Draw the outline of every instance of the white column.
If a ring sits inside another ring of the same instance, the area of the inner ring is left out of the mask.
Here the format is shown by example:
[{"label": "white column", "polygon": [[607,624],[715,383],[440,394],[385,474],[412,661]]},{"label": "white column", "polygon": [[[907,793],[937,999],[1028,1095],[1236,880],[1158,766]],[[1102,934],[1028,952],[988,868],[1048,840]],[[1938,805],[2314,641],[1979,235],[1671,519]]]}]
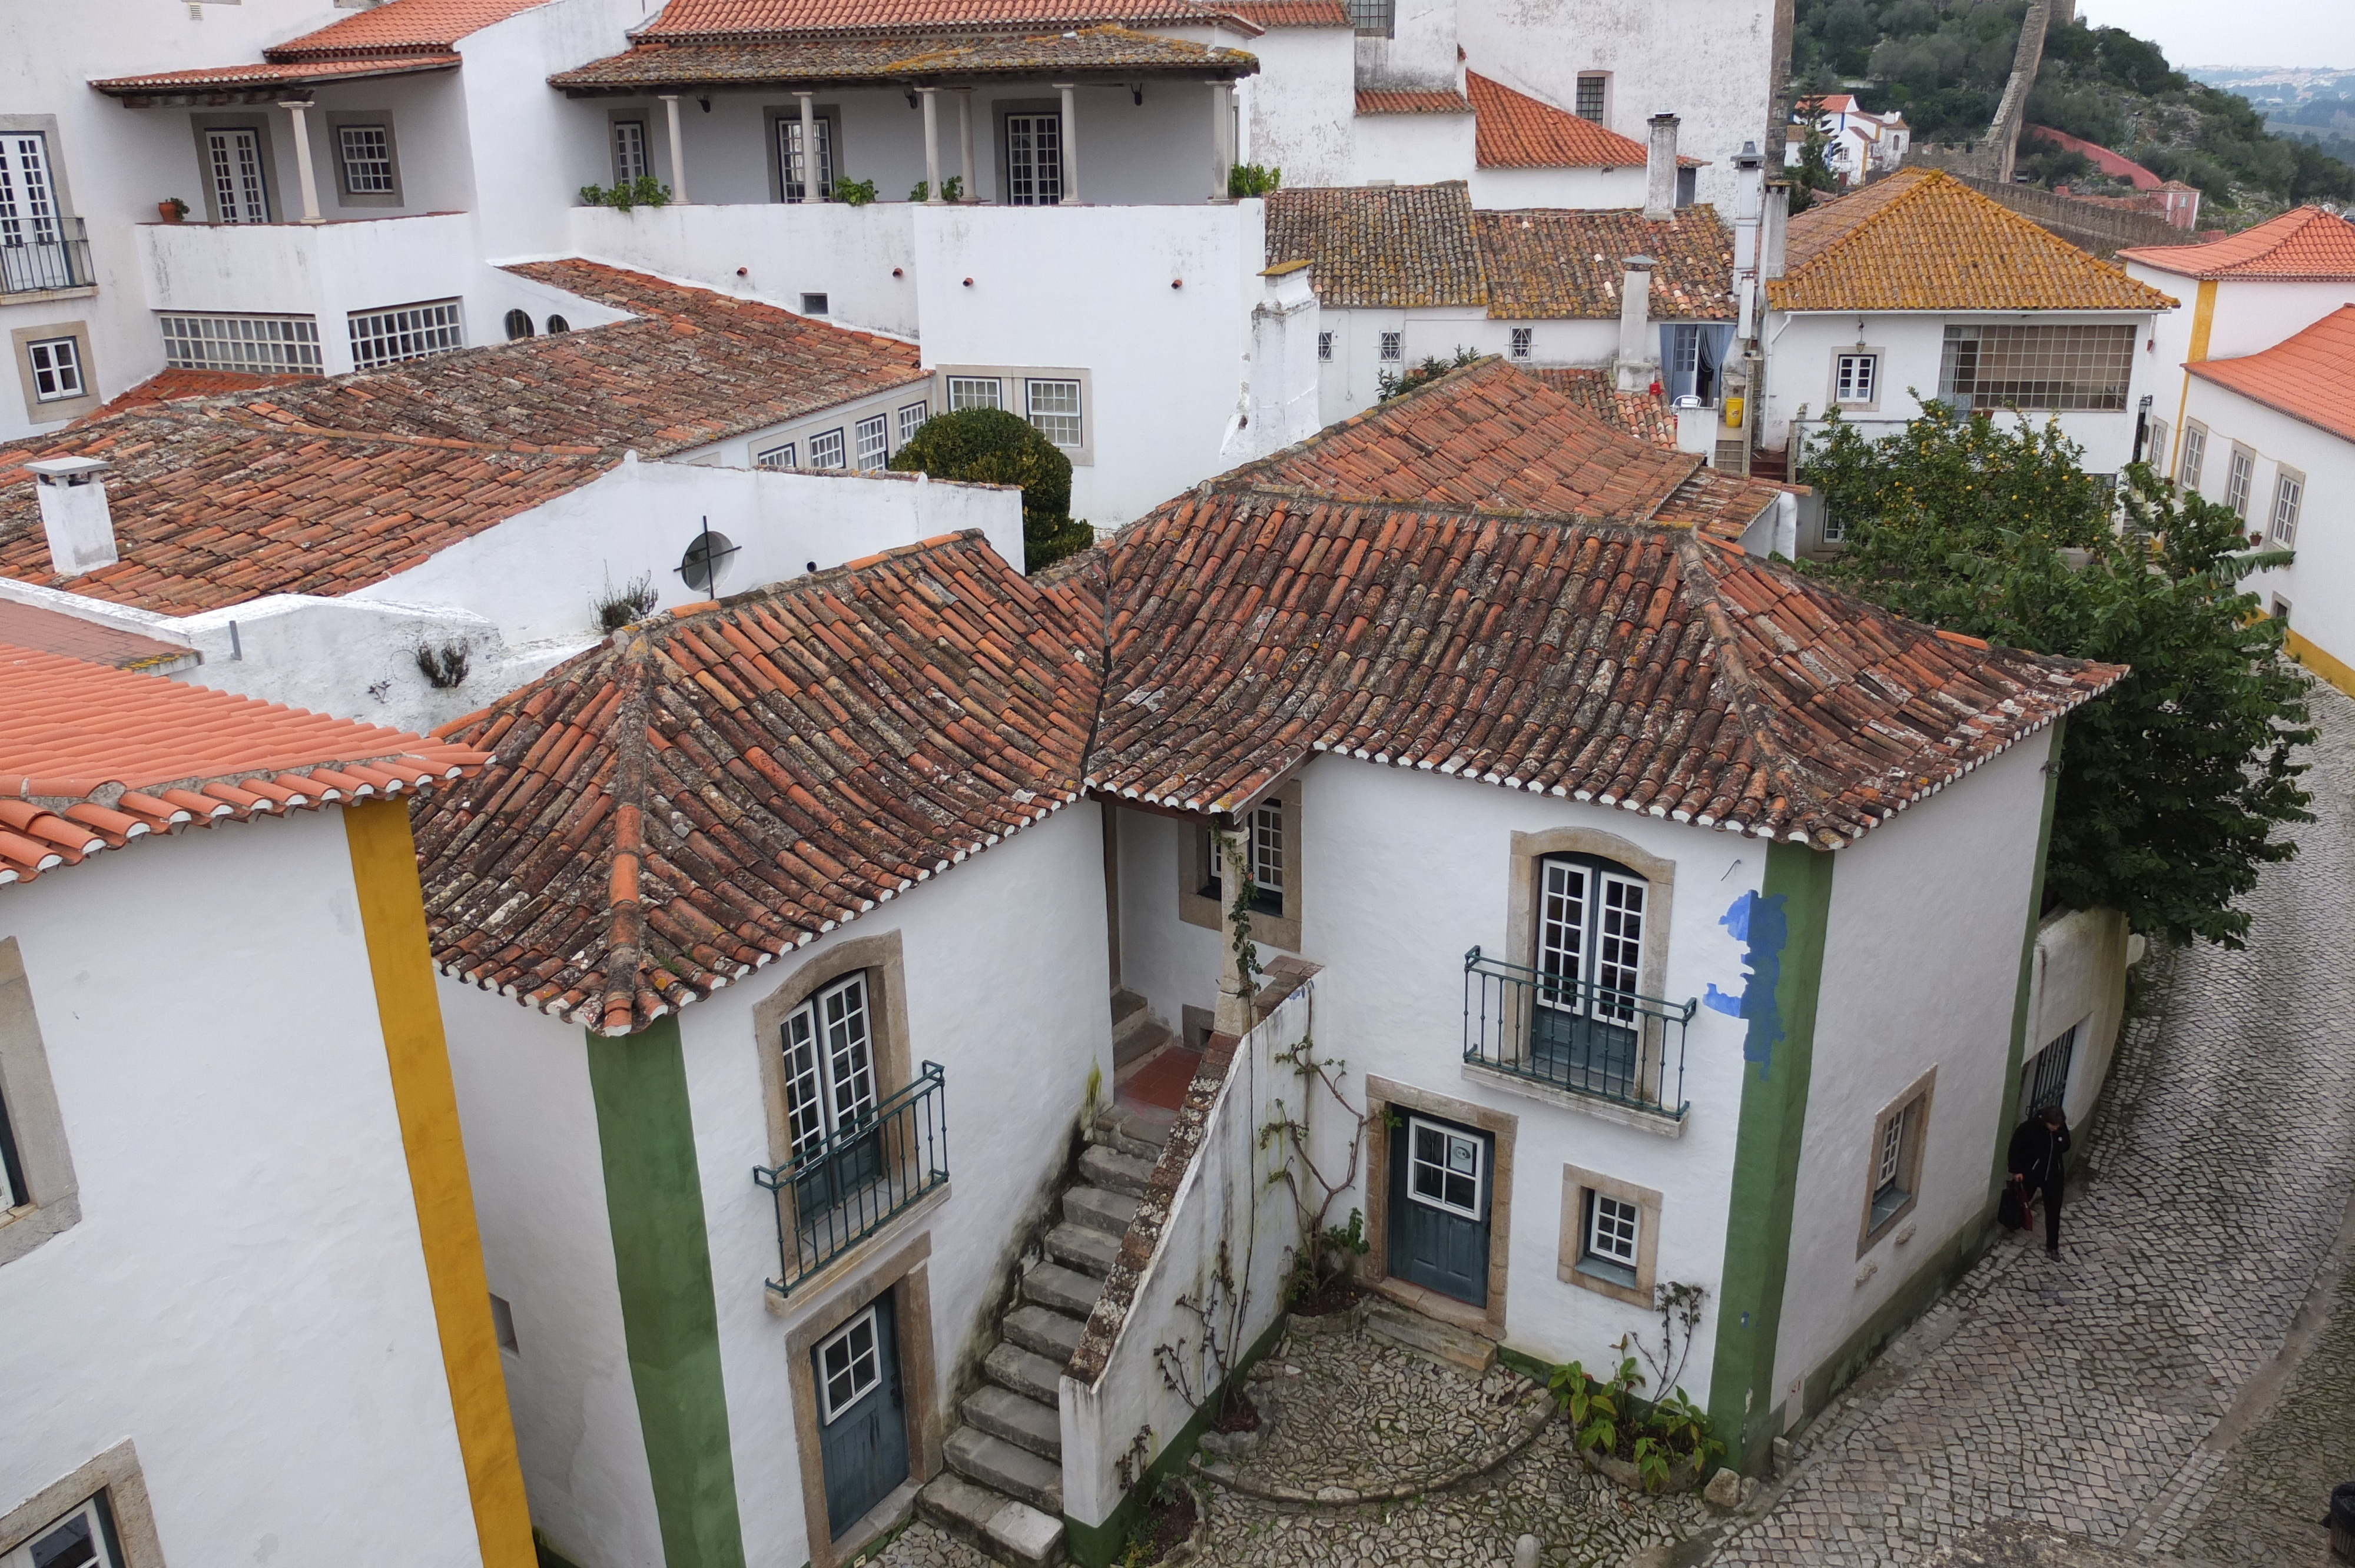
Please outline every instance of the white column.
[{"label": "white column", "polygon": [[1060,136],[1062,183],[1061,205],[1079,205],[1075,128],[1074,83],[1051,84],[1060,95]]},{"label": "white column", "polygon": [[940,163],[935,87],[919,88],[922,102],[927,186],[926,205],[940,205],[943,200]]},{"label": "white column", "polygon": [[972,107],[972,88],[957,90],[962,161],[961,171],[963,199],[968,203],[979,201],[975,179]]},{"label": "white column", "polygon": [[684,168],[683,142],[678,98],[677,94],[659,95],[665,105],[672,180],[672,201],[685,205],[689,199]]},{"label": "white column", "polygon": [[1230,163],[1225,146],[1225,138],[1231,117],[1228,108],[1227,84],[1214,79],[1209,83],[1212,121],[1210,144],[1212,189],[1209,199],[1213,204],[1229,202]]},{"label": "white column", "polygon": [[315,225],[324,221],[319,206],[312,150],[307,132],[306,111],[312,106],[309,102],[299,101],[282,101],[280,106],[290,113],[297,161],[303,211],[302,222]]},{"label": "white column", "polygon": [[801,167],[802,202],[819,200],[820,167],[816,144],[816,124],[814,108],[814,95],[809,92],[799,92],[795,94],[798,101],[801,129]]}]

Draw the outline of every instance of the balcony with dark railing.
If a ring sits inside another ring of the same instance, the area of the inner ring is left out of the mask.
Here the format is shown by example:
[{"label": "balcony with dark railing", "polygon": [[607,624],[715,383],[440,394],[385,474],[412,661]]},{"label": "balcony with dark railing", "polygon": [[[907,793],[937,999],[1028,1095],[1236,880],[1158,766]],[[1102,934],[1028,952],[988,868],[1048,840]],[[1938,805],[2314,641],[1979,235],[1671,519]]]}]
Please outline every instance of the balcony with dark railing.
[{"label": "balcony with dark railing", "polygon": [[943,1068],[927,1061],[916,1080],[822,1140],[815,1140],[784,1166],[754,1168],[755,1181],[774,1196],[782,1274],[767,1288],[783,1298],[948,1181]]},{"label": "balcony with dark railing", "polygon": [[83,219],[77,217],[53,217],[36,223],[18,222],[0,233],[0,296],[92,287],[94,282]]},{"label": "balcony with dark railing", "polygon": [[1698,1001],[1676,1003],[1488,958],[1476,946],[1465,957],[1465,1063],[1653,1118],[1679,1124],[1689,1107],[1682,1088],[1686,1033]]}]

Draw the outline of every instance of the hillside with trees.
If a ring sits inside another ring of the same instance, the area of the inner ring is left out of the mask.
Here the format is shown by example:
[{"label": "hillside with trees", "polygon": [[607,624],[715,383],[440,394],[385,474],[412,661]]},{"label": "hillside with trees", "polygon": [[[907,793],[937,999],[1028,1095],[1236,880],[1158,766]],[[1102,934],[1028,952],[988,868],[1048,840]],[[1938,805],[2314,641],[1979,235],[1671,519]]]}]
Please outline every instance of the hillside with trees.
[{"label": "hillside with trees", "polygon": [[[2355,168],[2333,156],[2326,143],[2269,131],[2264,113],[2240,94],[2196,80],[2172,65],[2158,48],[2123,30],[2075,22],[2049,28],[2027,119],[2119,152],[2161,175],[2192,184],[2203,192],[2203,223],[2238,227],[2305,201],[2355,202]],[[1793,56],[1794,88],[1802,94],[1851,90],[1869,110],[1902,110],[1919,142],[1962,144],[1987,133],[2013,62],[2025,0],[1797,0]],[[2110,188],[2083,157],[2027,143],[2017,167],[2044,185],[2065,182],[2085,194],[2109,194]]]}]

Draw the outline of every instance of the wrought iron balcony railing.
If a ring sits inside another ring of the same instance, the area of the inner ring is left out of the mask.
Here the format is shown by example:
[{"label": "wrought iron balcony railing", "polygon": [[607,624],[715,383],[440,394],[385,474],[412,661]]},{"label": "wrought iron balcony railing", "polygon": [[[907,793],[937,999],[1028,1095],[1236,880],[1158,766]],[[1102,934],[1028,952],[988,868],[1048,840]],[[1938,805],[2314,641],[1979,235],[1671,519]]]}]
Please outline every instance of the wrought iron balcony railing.
[{"label": "wrought iron balcony railing", "polygon": [[14,226],[14,233],[0,234],[0,295],[93,286],[84,221],[78,217],[56,217],[35,226],[24,222]]},{"label": "wrought iron balcony railing", "polygon": [[1686,1032],[1698,1002],[1675,1003],[1495,959],[1475,947],[1465,956],[1464,1060],[1569,1092],[1680,1119],[1689,1108],[1682,1093]]},{"label": "wrought iron balcony railing", "polygon": [[943,1068],[928,1061],[915,1080],[794,1160],[776,1168],[755,1167],[753,1179],[774,1196],[782,1274],[767,1287],[783,1297],[948,1180]]}]

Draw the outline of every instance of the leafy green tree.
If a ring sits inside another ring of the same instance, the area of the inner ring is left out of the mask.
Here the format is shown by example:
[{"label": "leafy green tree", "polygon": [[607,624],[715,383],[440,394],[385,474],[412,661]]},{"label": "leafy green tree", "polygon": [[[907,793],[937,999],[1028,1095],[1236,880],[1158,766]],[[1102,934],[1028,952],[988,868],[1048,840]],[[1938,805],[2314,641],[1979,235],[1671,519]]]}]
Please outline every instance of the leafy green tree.
[{"label": "leafy green tree", "polygon": [[1903,432],[1876,442],[1835,417],[1799,477],[1819,488],[1849,542],[1838,562],[1802,567],[1900,613],[2001,645],[2132,666],[2108,694],[2072,715],[2065,739],[2048,864],[2047,896],[2056,906],[2118,908],[2143,932],[2243,947],[2250,918],[2232,902],[2254,887],[2261,866],[2291,859],[2297,846],[2275,830],[2311,819],[2294,750],[2314,739],[2304,698],[2309,680],[2280,657],[2283,630],[2240,585],[2252,572],[2288,563],[2289,552],[2252,549],[2234,512],[2176,488],[2139,463],[2126,470],[2123,524],[2114,524],[2109,485],[2078,467],[2081,451],[2052,423],[2005,422],[1931,401]]},{"label": "leafy green tree", "polygon": [[888,463],[893,471],[925,472],[936,478],[1019,485],[1024,514],[1025,570],[1032,573],[1092,543],[1092,527],[1069,516],[1071,461],[1030,423],[1006,410],[975,408],[938,415],[925,421]]},{"label": "leafy green tree", "polygon": [[1811,206],[1815,191],[1827,190],[1837,193],[1842,188],[1841,177],[1829,164],[1830,136],[1822,127],[1823,101],[1819,96],[1801,99],[1795,108],[1805,127],[1798,163],[1789,171],[1793,187],[1789,211],[1795,215]]}]

